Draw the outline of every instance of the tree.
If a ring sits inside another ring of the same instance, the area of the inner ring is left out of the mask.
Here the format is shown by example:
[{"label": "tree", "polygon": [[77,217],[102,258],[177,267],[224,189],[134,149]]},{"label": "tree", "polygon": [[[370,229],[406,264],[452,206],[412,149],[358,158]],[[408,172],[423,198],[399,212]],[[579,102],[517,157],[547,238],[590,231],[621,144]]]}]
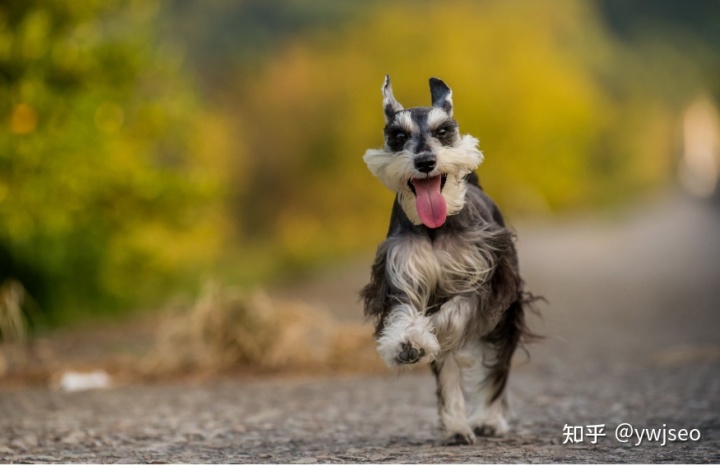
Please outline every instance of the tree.
[{"label": "tree", "polygon": [[207,136],[205,115],[198,104],[192,86],[181,70],[182,56],[171,44],[158,41],[153,32],[159,5],[157,1],[69,2],[62,0],[11,0],[0,4],[0,240],[0,279],[17,278],[45,310],[74,314],[127,306],[156,296],[183,277],[212,263],[219,251],[224,233],[220,200],[223,190],[222,168],[211,151],[202,149]]}]

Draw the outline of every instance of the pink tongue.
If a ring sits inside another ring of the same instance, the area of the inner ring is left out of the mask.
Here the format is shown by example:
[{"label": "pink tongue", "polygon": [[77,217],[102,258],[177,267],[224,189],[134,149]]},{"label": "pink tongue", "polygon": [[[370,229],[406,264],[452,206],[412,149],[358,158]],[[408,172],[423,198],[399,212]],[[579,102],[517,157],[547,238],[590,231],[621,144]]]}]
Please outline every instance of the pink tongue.
[{"label": "pink tongue", "polygon": [[441,193],[441,175],[426,179],[413,179],[412,182],[415,190],[416,198],[416,205],[419,216],[424,225],[430,228],[438,228],[444,224],[447,216],[447,205]]}]

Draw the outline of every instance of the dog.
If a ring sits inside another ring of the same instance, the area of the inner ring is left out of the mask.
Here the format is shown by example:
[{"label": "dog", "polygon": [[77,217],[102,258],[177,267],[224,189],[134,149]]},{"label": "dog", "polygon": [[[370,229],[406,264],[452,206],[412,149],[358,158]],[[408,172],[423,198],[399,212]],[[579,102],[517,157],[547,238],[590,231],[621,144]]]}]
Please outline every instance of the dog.
[{"label": "dog", "polygon": [[396,194],[386,240],[379,245],[371,272],[371,281],[361,291],[365,316],[374,321],[377,351],[388,367],[397,371],[414,364],[429,363],[437,381],[438,411],[447,444],[473,444],[477,436],[502,435],[508,431],[506,386],[512,357],[518,345],[532,336],[525,323],[525,309],[536,298],[524,291],[512,232],[506,227],[500,210],[482,188],[474,171],[484,159],[475,137],[461,134],[453,115],[452,91],[441,79],[430,78],[431,107],[405,108],[395,99],[388,74],[382,87],[385,122],[383,148],[366,150],[363,159],[372,174]]}]

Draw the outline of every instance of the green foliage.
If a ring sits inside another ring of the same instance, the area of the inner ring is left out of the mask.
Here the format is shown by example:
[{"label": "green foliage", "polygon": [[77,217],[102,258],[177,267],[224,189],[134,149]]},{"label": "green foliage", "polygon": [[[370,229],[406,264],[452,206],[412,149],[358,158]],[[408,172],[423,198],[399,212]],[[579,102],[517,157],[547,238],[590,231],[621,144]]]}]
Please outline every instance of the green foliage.
[{"label": "green foliage", "polygon": [[362,17],[377,6],[380,0],[245,0],[240,2],[231,0],[191,1],[171,1],[165,11],[163,25],[167,33],[179,39],[185,39],[189,57],[201,77],[213,82],[210,91],[224,91],[224,85],[217,89],[218,82],[229,82],[236,77],[233,72],[238,68],[243,68],[243,73],[249,73],[248,63],[262,63],[285,43],[314,30],[339,30]]},{"label": "green foliage", "polygon": [[[621,41],[613,30],[634,29],[621,2],[561,0],[550,6],[531,2],[475,1],[246,0],[178,1],[161,6],[158,0],[7,0],[0,4],[0,282],[15,277],[45,310],[60,316],[146,306],[214,271],[228,282],[255,282],[373,248],[385,233],[392,194],[370,175],[361,158],[365,148],[382,146],[381,82],[391,73],[398,99],[407,106],[429,105],[428,77],[439,76],[453,87],[460,130],[478,136],[487,161],[479,170],[485,188],[509,215],[540,215],[611,206],[667,182],[673,173],[678,111],[700,88],[717,85],[717,46],[693,37],[690,26],[675,30],[653,25]],[[638,23],[668,25],[674,20],[666,15],[654,24],[635,11]],[[706,21],[705,32],[715,37],[714,21]]]},{"label": "green foliage", "polygon": [[239,218],[246,219],[244,234],[272,243],[289,263],[305,263],[372,246],[384,235],[392,194],[371,177],[361,159],[364,149],[383,145],[380,86],[385,73],[392,75],[397,98],[406,106],[429,105],[428,77],[439,76],[453,87],[456,113],[461,129],[479,137],[487,161],[478,169],[485,188],[510,215],[529,214],[538,215],[607,206],[665,182],[671,174],[675,106],[645,80],[657,82],[670,78],[668,67],[656,66],[668,59],[670,64],[687,65],[689,60],[655,53],[640,62],[613,39],[590,4],[576,1],[553,2],[553,8],[529,2],[394,2],[384,4],[341,32],[328,33],[323,30],[296,39],[243,82],[239,90],[241,125],[247,135],[245,154],[254,154],[243,167]]},{"label": "green foliage", "polygon": [[214,262],[224,234],[218,201],[223,188],[222,166],[206,151],[200,150],[203,119],[193,91],[180,69],[182,58],[169,44],[157,43],[153,35],[153,23],[159,7],[156,1],[81,2],[16,0],[0,5],[0,256],[0,279],[15,275],[46,310],[64,309],[83,314],[92,306],[111,308],[161,296],[169,284]]}]

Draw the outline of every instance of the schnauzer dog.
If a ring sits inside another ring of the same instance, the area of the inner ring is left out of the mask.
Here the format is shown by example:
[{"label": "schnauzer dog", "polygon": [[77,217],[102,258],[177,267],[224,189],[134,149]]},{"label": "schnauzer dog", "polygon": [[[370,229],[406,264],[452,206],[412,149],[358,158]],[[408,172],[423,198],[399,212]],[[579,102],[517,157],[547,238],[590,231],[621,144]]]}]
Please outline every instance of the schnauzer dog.
[{"label": "schnauzer dog", "polygon": [[378,354],[392,370],[419,363],[429,363],[437,381],[439,419],[449,444],[473,444],[477,435],[500,435],[508,430],[506,388],[512,355],[520,342],[530,335],[525,324],[524,309],[534,298],[524,291],[512,234],[506,227],[498,207],[482,189],[474,171],[483,160],[476,137],[461,135],[453,115],[452,90],[438,78],[430,78],[432,106],[404,109],[394,96],[387,75],[382,89],[385,120],[383,149],[368,149],[363,158],[371,172],[396,194],[386,240],[380,244],[371,272],[371,281],[361,292],[366,317],[374,319]]}]

